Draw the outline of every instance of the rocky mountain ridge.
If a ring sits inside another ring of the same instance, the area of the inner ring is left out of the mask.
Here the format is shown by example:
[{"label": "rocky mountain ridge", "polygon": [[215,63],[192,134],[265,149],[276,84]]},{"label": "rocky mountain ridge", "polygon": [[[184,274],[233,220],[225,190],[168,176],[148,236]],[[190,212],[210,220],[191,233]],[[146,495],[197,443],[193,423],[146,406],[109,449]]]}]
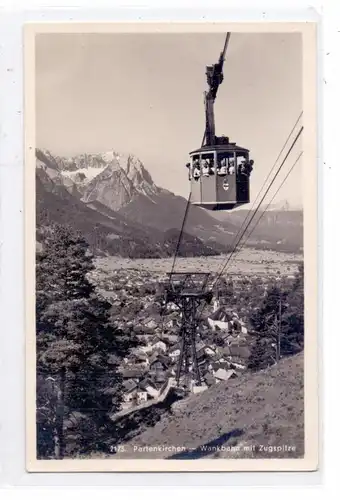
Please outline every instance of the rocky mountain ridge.
[{"label": "rocky mountain ridge", "polygon": [[[98,175],[89,182],[82,194],[78,183],[65,174],[65,163],[66,169],[71,167],[73,174],[78,175],[73,163],[65,161],[41,150],[37,150],[36,181],[36,189],[38,241],[42,239],[43,227],[54,222],[67,224],[80,231],[88,241],[93,250],[105,255],[119,255],[123,257],[168,257],[173,255],[176,246],[173,233],[169,236],[166,230],[161,230],[130,219],[118,211],[121,206],[130,202],[132,198],[142,196],[149,200],[149,193],[162,190],[154,185],[147,171],[136,161],[131,158],[126,163],[126,170],[121,167],[116,158],[104,168],[98,168]],[[185,233],[182,238],[181,251],[182,256],[215,255],[224,249],[213,244],[209,245],[194,235]]]},{"label": "rocky mountain ridge", "polygon": [[[140,160],[133,155],[123,155],[113,151],[100,154],[85,154],[67,158],[56,156],[45,150],[37,150],[37,174],[45,188],[64,198],[63,189],[90,209],[100,211],[103,217],[112,217],[113,211],[116,218],[120,216],[127,226],[143,228],[147,233],[165,233],[174,229],[180,230],[188,201],[156,185],[148,171]],[[209,252],[223,253],[231,249],[244,218],[250,211],[246,209],[215,214],[195,206],[190,205],[184,231],[200,241],[209,248]],[[297,251],[301,250],[303,237],[303,228],[302,211],[285,210],[281,211],[272,210],[265,213],[248,242],[252,246],[274,250]],[[107,210],[111,215],[103,214]]]}]

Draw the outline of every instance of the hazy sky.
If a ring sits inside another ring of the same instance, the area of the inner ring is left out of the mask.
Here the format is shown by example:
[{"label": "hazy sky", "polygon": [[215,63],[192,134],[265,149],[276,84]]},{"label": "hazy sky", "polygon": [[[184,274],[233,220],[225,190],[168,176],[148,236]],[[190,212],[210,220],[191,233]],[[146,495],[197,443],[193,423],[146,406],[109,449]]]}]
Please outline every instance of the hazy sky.
[{"label": "hazy sky", "polygon": [[[37,147],[49,149],[53,154],[70,156],[78,153],[105,152],[112,149],[124,153],[133,153],[141,159],[157,184],[179,194],[188,196],[187,168],[188,152],[200,146],[205,126],[203,93],[206,88],[205,65],[215,63],[223,46],[225,35],[215,34],[46,34],[37,36],[36,69]],[[302,108],[302,41],[299,34],[250,34],[234,33],[231,37],[227,53],[224,72],[225,79],[219,90],[215,106],[216,134],[229,136],[230,140],[250,150],[255,162],[250,196],[255,197],[286,139]],[[301,204],[300,177],[302,166],[301,160],[275,201],[287,200],[294,205]],[[286,166],[286,172],[299,153],[301,146],[300,141]]]}]

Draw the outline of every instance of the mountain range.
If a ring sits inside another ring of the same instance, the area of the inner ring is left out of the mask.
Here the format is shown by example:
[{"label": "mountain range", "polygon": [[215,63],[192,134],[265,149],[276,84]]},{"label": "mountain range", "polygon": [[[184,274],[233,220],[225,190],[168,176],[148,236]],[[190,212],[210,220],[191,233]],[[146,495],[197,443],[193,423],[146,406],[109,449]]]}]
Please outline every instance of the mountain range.
[{"label": "mountain range", "polygon": [[[37,239],[41,241],[43,237],[43,228],[53,222],[68,224],[81,232],[95,252],[107,255],[118,255],[126,257],[159,257],[172,256],[176,247],[188,201],[155,184],[150,174],[141,161],[133,155],[123,155],[113,151],[107,153],[78,155],[70,158],[55,156],[48,151],[36,149],[36,158]],[[183,256],[212,255],[226,252],[232,247],[237,233],[248,210],[240,210],[216,215],[198,207],[190,205],[181,241],[179,254]],[[259,223],[248,242],[251,246],[296,251],[302,246],[302,211],[272,211],[264,213]]]}]

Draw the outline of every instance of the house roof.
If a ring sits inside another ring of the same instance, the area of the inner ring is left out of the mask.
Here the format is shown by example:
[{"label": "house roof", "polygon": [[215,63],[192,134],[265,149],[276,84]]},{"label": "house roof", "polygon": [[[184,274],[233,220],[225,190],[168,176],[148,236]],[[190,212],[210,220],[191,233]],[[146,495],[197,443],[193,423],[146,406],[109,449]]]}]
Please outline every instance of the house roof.
[{"label": "house roof", "polygon": [[201,342],[196,343],[196,348],[197,352],[202,349],[204,349],[206,346],[204,342],[200,341]]},{"label": "house roof", "polygon": [[137,385],[134,381],[130,379],[131,380],[124,380],[122,384],[125,391],[126,392],[130,392],[136,388],[137,386]]},{"label": "house roof", "polygon": [[210,373],[209,372],[205,374],[204,378],[208,386],[211,385],[212,385],[216,383],[214,376]]},{"label": "house roof", "polygon": [[207,356],[204,350],[205,349],[201,349],[201,350],[197,352],[197,356],[198,360],[205,359],[207,359]]},{"label": "house roof", "polygon": [[226,346],[221,349],[221,353],[225,355],[226,356],[230,356],[230,347],[228,346]]},{"label": "house roof", "polygon": [[171,345],[176,343],[177,341],[178,343],[178,335],[167,335],[165,334],[162,338],[162,340],[166,343]]},{"label": "house roof", "polygon": [[234,376],[238,374],[233,370],[226,370],[222,368],[219,368],[215,373],[215,378],[218,378],[223,380],[227,380],[233,376]]},{"label": "house roof", "polygon": [[156,387],[152,380],[150,378],[146,378],[141,381],[140,380],[139,384],[138,384],[140,388],[145,389],[149,386],[150,386],[156,389]]},{"label": "house roof", "polygon": [[181,347],[179,343],[174,344],[176,345],[171,346],[171,348],[167,351],[170,353],[176,351],[178,349],[180,350]]},{"label": "house roof", "polygon": [[212,363],[212,369],[215,371],[221,368],[229,368],[230,365],[229,362],[216,362]]},{"label": "house roof", "polygon": [[117,393],[118,389],[118,387],[108,387],[110,388],[106,388],[101,391],[103,393],[101,394],[112,396]]},{"label": "house roof", "polygon": [[154,374],[152,377],[153,386],[158,390],[162,387],[167,380],[168,378],[165,374],[164,372],[159,372],[161,373]]},{"label": "house roof", "polygon": [[146,389],[144,387],[140,387],[138,384],[137,388],[137,392],[140,392],[147,393]]},{"label": "house roof", "polygon": [[230,348],[230,352],[232,356],[237,356],[241,358],[248,358],[250,355],[250,351],[249,347],[245,346],[239,346],[241,345],[235,346],[237,345],[231,345]]},{"label": "house roof", "polygon": [[145,369],[135,368],[126,368],[120,371],[123,378],[127,379],[132,378],[141,378],[146,372],[146,370]]},{"label": "house roof", "polygon": [[159,354],[158,352],[154,352],[149,358],[149,364],[151,365],[156,361],[158,360]]},{"label": "house roof", "polygon": [[153,345],[159,342],[163,342],[163,341],[160,337],[156,336],[157,337],[154,337],[152,341],[152,345]]},{"label": "house roof", "polygon": [[135,352],[135,357],[138,359],[145,361],[149,358],[148,357],[145,352],[137,352],[136,354]]},{"label": "house roof", "polygon": [[209,316],[209,318],[215,321],[223,321],[228,322],[226,321],[231,321],[233,318],[231,313],[226,311],[225,307],[221,306],[213,313]]},{"label": "house roof", "polygon": [[166,380],[167,377],[166,376],[165,372],[161,371],[162,372],[156,372],[155,377],[155,381],[162,381]]},{"label": "house roof", "polygon": [[171,362],[168,358],[168,357],[163,354],[159,354],[158,356],[158,360],[164,364],[166,366],[167,366],[171,364]]},{"label": "house roof", "polygon": [[111,364],[118,364],[122,361],[121,360],[117,355],[113,354],[112,354],[108,356],[108,363]]},{"label": "house roof", "polygon": [[151,357],[149,362],[150,366],[156,363],[161,363],[166,369],[170,364],[170,363],[166,356],[156,353],[157,354],[156,358],[151,360]]}]

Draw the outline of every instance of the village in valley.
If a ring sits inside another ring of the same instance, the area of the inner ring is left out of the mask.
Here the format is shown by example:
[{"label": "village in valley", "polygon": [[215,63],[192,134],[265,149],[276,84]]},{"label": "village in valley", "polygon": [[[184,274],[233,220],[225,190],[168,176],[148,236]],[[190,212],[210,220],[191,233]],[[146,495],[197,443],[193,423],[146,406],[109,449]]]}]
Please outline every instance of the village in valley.
[{"label": "village in valley", "polygon": [[[131,267],[103,265],[101,259],[91,278],[105,297],[112,305],[112,321],[115,326],[128,333],[135,341],[136,346],[130,350],[129,354],[120,365],[119,370],[123,379],[124,399],[121,410],[122,414],[157,403],[165,398],[170,388],[176,386],[176,371],[181,349],[180,339],[181,314],[177,306],[173,303],[164,304],[163,285],[166,281],[166,274],[147,266],[143,268],[136,266]],[[279,266],[271,267],[271,273],[240,273],[229,277],[223,281],[218,294],[202,312],[197,334],[196,349],[202,384],[198,385],[192,380],[190,384],[191,393],[203,392],[218,383],[237,377],[246,371],[252,345],[254,341],[248,320],[249,313],[258,303],[260,290],[264,293],[273,282],[288,283],[294,278],[294,271],[297,267],[297,262],[290,261],[291,255],[287,258],[289,266],[284,268],[284,273],[277,270]],[[180,380],[180,386],[185,384],[184,375]]]}]

